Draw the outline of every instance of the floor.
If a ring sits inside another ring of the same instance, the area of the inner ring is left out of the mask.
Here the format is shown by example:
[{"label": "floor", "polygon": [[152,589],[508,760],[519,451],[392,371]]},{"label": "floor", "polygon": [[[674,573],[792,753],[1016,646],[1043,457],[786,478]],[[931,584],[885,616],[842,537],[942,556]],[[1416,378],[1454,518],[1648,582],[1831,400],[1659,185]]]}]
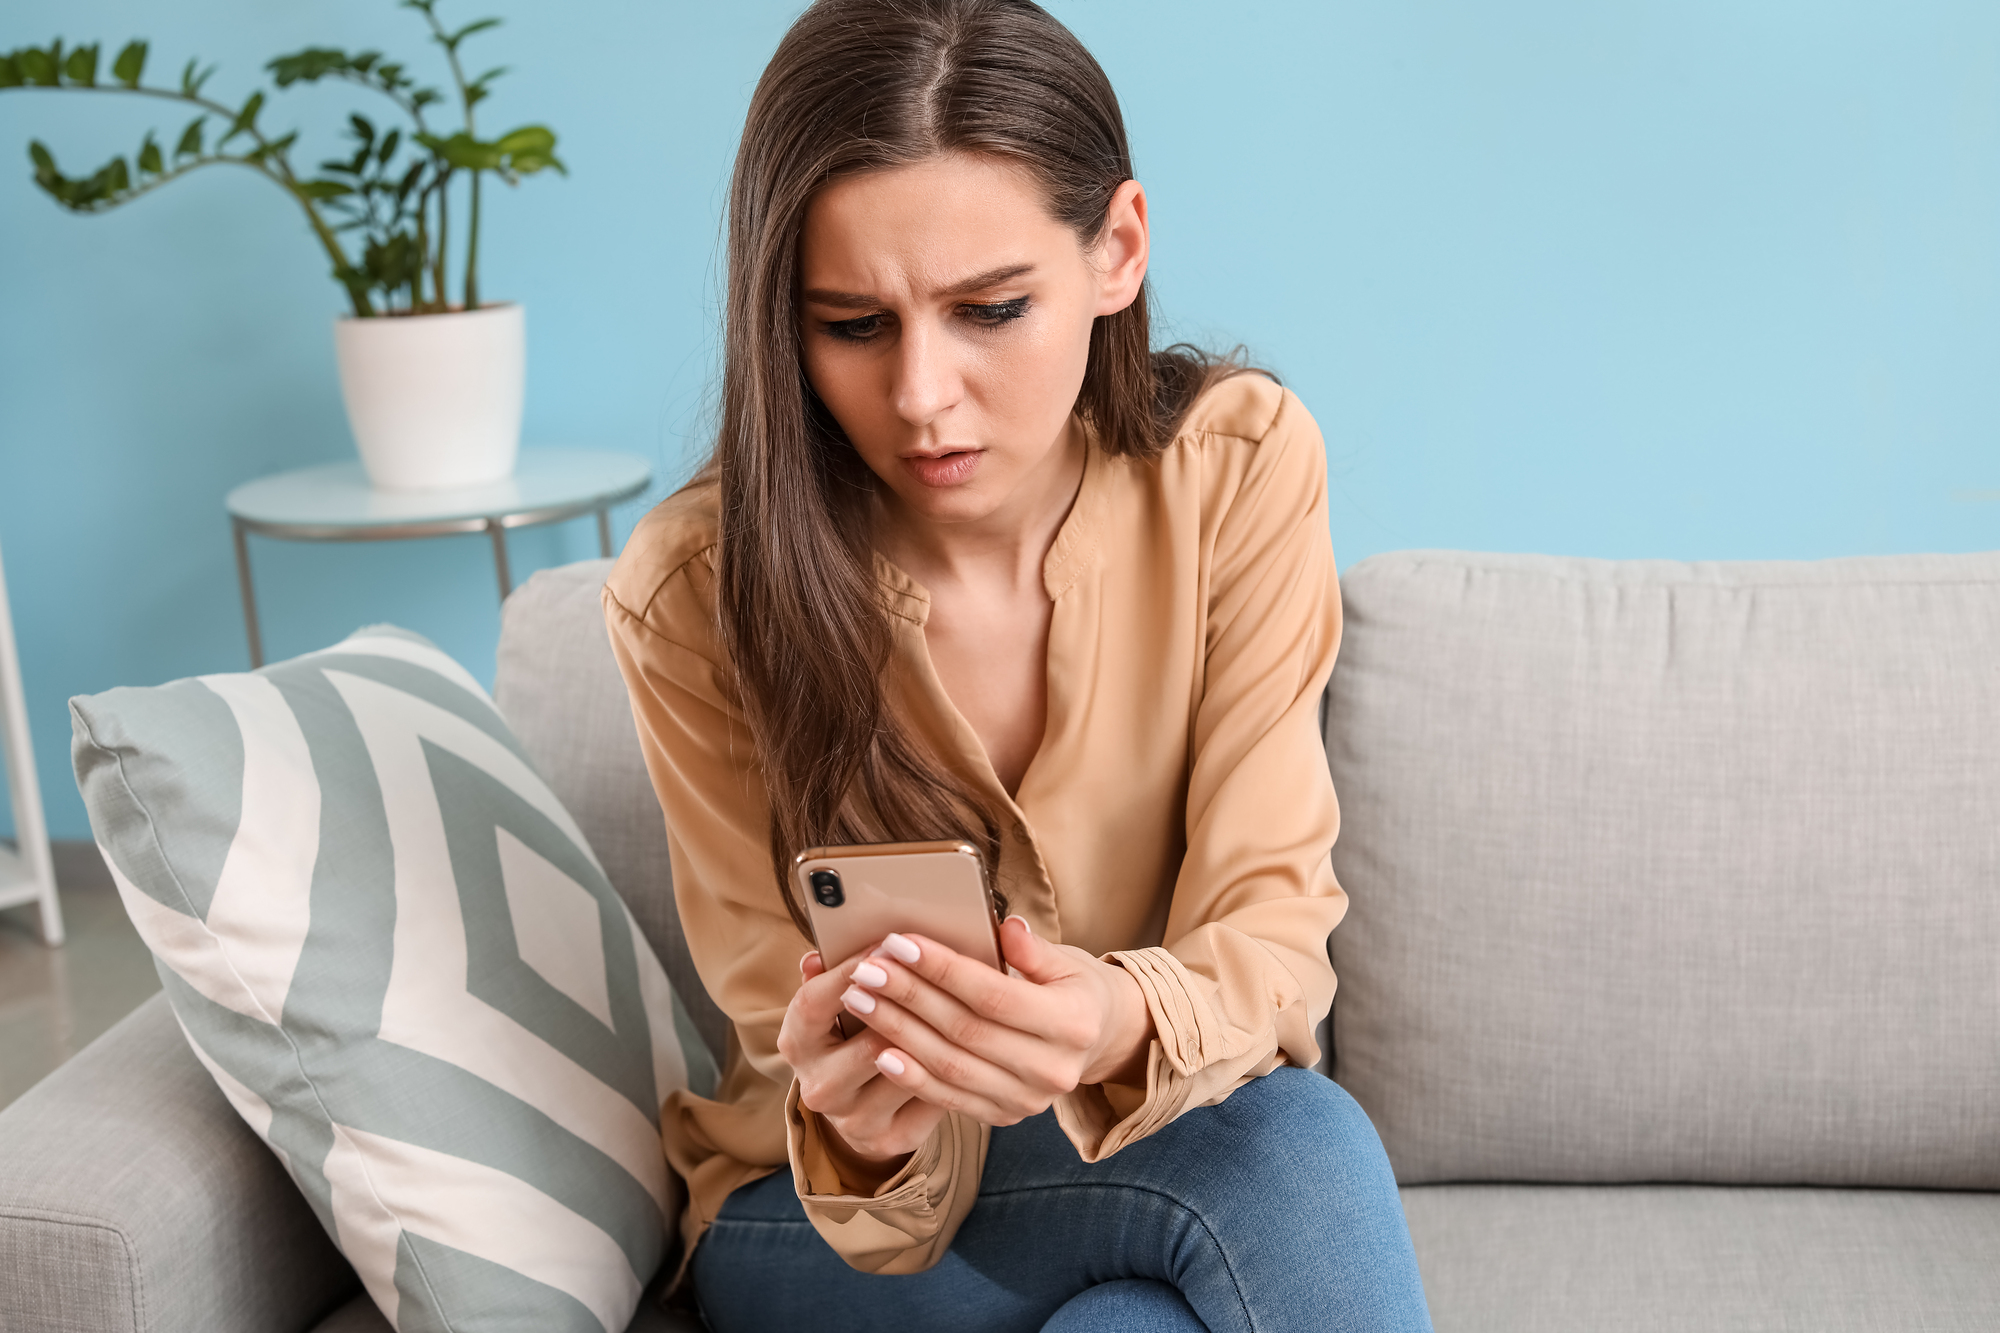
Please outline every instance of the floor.
[{"label": "floor", "polygon": [[67,943],[52,950],[41,943],[39,912],[33,906],[0,910],[0,1109],[6,1106],[161,988],[150,955],[131,925],[93,845],[63,843],[55,851]]}]

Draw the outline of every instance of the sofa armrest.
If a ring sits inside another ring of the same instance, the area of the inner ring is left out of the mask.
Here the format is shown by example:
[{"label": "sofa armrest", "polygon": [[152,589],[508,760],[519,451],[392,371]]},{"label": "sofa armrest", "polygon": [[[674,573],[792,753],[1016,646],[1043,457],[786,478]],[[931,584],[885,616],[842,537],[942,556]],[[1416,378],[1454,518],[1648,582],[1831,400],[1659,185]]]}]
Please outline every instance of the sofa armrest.
[{"label": "sofa armrest", "polygon": [[357,1287],[357,1279],[275,1157],[237,1115],[192,1055],[163,995],[156,996],[0,1114],[0,1330],[154,1333],[291,1333],[307,1329]]}]

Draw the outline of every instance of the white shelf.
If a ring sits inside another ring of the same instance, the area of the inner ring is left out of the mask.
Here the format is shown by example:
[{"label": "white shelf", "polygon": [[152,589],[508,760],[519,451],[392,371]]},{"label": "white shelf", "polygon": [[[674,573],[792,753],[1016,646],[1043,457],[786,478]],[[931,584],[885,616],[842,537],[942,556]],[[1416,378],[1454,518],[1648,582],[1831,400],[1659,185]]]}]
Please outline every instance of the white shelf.
[{"label": "white shelf", "polygon": [[39,905],[43,937],[49,946],[61,945],[64,935],[28,727],[21,677],[6,589],[4,566],[0,566],[0,757],[4,760],[14,819],[16,845],[0,848],[0,908],[33,902]]}]

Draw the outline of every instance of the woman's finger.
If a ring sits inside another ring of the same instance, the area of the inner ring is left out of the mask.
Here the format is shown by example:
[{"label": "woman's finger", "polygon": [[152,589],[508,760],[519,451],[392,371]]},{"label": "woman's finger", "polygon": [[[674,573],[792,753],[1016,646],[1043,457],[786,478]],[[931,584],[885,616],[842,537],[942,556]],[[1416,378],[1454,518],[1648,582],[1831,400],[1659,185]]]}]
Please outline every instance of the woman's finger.
[{"label": "woman's finger", "polygon": [[[803,980],[788,1011],[788,1018],[795,1014],[807,1030],[817,1030],[829,1044],[836,1044],[843,1038],[833,1030],[834,1020],[843,1012],[840,996],[850,983],[852,971],[865,957],[858,954],[831,968],[826,968],[822,960],[818,971]],[[801,960],[801,973],[805,974],[819,955],[815,950]]]},{"label": "woman's finger", "polygon": [[[889,975],[892,996],[909,1008],[945,1024],[939,1030],[972,1049],[985,1047],[987,1028],[1015,1030],[1060,1045],[1089,1045],[1090,1034],[1083,1031],[1087,1016],[1078,1013],[1072,1000],[1049,987],[1074,971],[1074,962],[1058,947],[1034,941],[1051,954],[1035,980],[1009,976],[923,936],[891,934],[865,963]],[[926,983],[949,997],[967,1017],[963,1019],[947,1018],[945,1012],[921,999]],[[1025,923],[1010,917],[1010,922],[1025,932]],[[953,1029],[959,1023],[965,1027],[962,1040]]]},{"label": "woman's finger", "polygon": [[[1009,1123],[1044,1107],[1054,1087],[1031,1086],[1018,1072],[947,1039],[909,1011],[886,997],[872,995],[858,986],[850,988],[843,997],[851,1013],[862,1019],[886,1044],[915,1059],[936,1082],[964,1093],[967,1103],[952,1102],[947,1109],[971,1111],[973,1103],[1003,1117],[987,1123]],[[1044,1063],[1029,1056],[1029,1067]],[[1024,1044],[1033,1040],[1015,1034]]]},{"label": "woman's finger", "polygon": [[900,1089],[923,1102],[941,1109],[965,1114],[985,1124],[1002,1127],[1018,1123],[1030,1113],[1018,1107],[1000,1104],[965,1088],[943,1081],[935,1076],[909,1052],[897,1047],[883,1050],[876,1060],[876,1066],[885,1078]]},{"label": "woman's finger", "polygon": [[[853,970],[853,989],[891,1002],[913,1015],[945,1044],[989,1062],[1017,1082],[1025,1082],[1044,1095],[1063,1091],[1074,1083],[1063,1052],[1044,1038],[975,1013],[961,999],[882,953],[864,960]],[[915,1055],[946,1081],[961,1082],[954,1072],[957,1054],[927,1046],[922,1037],[870,1023],[896,1044],[916,1043]],[[977,1084],[968,1084],[992,1095],[996,1090]],[[851,998],[844,996],[852,1013],[856,1010]]]},{"label": "woman's finger", "polygon": [[795,1069],[799,1084],[801,1101],[809,1109],[831,1118],[856,1114],[867,1085],[879,1079],[874,1059],[888,1044],[885,1038],[857,1022],[858,1034],[822,1052]]}]

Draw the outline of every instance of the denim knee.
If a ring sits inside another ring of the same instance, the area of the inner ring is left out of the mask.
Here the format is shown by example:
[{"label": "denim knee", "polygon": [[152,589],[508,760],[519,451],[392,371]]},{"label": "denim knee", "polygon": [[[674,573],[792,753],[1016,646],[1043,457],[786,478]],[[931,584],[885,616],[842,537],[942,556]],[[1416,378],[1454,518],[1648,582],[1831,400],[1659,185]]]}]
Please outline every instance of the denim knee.
[{"label": "denim knee", "polygon": [[1394,1185],[1378,1135],[1365,1112],[1338,1084],[1314,1071],[1283,1067],[1238,1089],[1219,1105],[1190,1113],[1174,1124],[1188,1126],[1191,1142],[1176,1145],[1177,1151],[1213,1158],[1281,1189],[1286,1181],[1308,1188],[1322,1188],[1331,1179]]}]

